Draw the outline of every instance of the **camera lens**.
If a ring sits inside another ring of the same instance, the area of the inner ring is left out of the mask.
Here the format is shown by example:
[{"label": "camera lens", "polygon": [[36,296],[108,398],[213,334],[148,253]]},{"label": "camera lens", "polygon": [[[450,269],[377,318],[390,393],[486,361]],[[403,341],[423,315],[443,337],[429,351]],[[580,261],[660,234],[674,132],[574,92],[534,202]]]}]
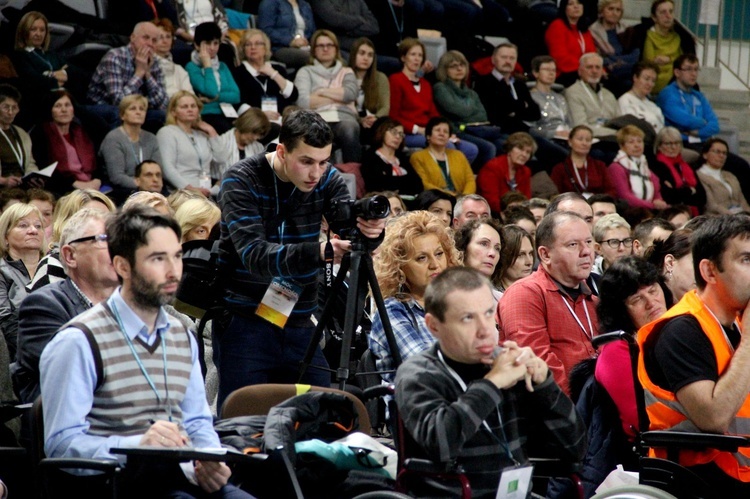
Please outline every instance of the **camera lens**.
[{"label": "camera lens", "polygon": [[367,205],[363,211],[368,215],[366,218],[375,219],[379,219],[386,218],[390,212],[390,203],[387,197],[379,195],[368,199]]}]

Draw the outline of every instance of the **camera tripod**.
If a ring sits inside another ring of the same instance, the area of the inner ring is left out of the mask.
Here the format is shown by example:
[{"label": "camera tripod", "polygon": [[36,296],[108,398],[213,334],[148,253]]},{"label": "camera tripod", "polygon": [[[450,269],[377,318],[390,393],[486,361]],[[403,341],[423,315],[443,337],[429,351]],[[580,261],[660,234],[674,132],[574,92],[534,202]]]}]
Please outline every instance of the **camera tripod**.
[{"label": "camera tripod", "polygon": [[[335,372],[339,389],[343,390],[350,376],[349,364],[352,341],[362,317],[369,283],[383,326],[389,349],[393,358],[394,369],[401,365],[401,358],[374,271],[372,258],[360,236],[351,237],[352,249],[343,259],[339,270],[325,303],[322,314],[308,345],[305,355],[300,364],[300,379],[309,367]],[[327,325],[333,313],[337,292],[344,283],[349,271],[349,284],[346,297],[346,306],[339,365],[336,370],[310,364]]]}]

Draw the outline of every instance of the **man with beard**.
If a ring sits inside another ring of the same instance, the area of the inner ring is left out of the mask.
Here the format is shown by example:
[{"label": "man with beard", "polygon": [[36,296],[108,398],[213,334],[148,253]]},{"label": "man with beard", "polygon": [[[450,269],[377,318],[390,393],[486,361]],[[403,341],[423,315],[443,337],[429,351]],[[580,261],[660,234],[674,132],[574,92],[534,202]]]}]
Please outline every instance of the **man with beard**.
[{"label": "man with beard", "polygon": [[[220,447],[220,442],[212,424],[212,418],[206,399],[195,338],[162,308],[175,298],[182,272],[181,230],[177,223],[152,209],[135,205],[107,221],[106,230],[110,256],[121,285],[108,299],[73,319],[57,333],[44,350],[40,359],[41,383],[45,428],[45,452],[50,457],[72,457],[124,460],[109,451],[115,447]],[[123,496],[171,497],[181,491],[180,497],[251,497],[226,483],[231,473],[225,463],[196,461],[193,469],[183,473],[177,465],[151,463],[138,469],[125,467]],[[194,475],[196,485],[189,483],[185,476]],[[85,493],[95,496],[96,492],[78,490],[76,494]]]}]

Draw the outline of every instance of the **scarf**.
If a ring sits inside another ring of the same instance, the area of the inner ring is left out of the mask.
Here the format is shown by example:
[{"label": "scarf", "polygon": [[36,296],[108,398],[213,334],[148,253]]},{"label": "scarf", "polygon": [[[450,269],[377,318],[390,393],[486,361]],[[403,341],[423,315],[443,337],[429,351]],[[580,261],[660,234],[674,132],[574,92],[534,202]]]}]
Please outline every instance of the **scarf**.
[{"label": "scarf", "polygon": [[627,155],[624,151],[620,150],[616,156],[614,161],[624,167],[628,173],[630,187],[635,196],[642,200],[653,201],[654,195],[654,186],[651,179],[647,161],[643,155],[638,158],[633,158]]},{"label": "scarf", "polygon": [[[213,73],[217,84],[218,91],[221,92],[221,83],[219,70],[220,68],[220,62],[218,57],[212,57],[210,63],[211,61],[211,69],[213,69]],[[191,61],[195,64],[200,68],[203,68],[203,65],[198,52],[199,51],[193,50],[191,54]]]},{"label": "scarf", "polygon": [[670,172],[674,181],[674,187],[677,189],[681,188],[686,185],[688,187],[695,188],[697,184],[697,180],[692,169],[684,160],[681,155],[671,158],[660,152],[656,155],[656,159],[666,165]]},{"label": "scarf", "polygon": [[[599,49],[603,56],[610,56],[617,55],[614,46],[613,48],[608,39],[607,31],[600,19],[592,24],[589,28],[598,49]],[[614,29],[618,35],[625,31],[625,27],[619,22]]]}]

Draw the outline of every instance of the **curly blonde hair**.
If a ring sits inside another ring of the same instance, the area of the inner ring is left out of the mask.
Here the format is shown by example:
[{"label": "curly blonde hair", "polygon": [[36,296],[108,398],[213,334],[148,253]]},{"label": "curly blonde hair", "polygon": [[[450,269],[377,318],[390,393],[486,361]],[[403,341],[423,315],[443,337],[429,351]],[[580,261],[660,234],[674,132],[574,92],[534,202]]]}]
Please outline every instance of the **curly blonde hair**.
[{"label": "curly blonde hair", "polygon": [[393,297],[403,301],[410,299],[408,292],[408,286],[403,268],[410,258],[414,249],[414,240],[421,236],[432,234],[436,235],[446,254],[447,267],[460,266],[460,257],[455,245],[452,233],[435,215],[426,211],[413,211],[405,214],[392,220],[387,226],[384,240],[380,247],[375,263],[375,272],[384,298]]}]

